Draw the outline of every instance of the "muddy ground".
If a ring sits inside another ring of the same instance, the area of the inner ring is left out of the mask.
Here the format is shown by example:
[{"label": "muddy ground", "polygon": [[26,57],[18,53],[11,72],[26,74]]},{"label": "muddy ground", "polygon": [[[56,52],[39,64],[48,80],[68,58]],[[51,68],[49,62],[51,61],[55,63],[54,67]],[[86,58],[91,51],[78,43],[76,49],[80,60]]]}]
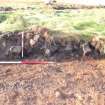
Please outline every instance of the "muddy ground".
[{"label": "muddy ground", "polygon": [[0,65],[0,105],[105,105],[105,60],[99,60],[101,61],[96,60],[92,60],[80,61],[75,60],[75,61],[61,63],[42,65]]}]

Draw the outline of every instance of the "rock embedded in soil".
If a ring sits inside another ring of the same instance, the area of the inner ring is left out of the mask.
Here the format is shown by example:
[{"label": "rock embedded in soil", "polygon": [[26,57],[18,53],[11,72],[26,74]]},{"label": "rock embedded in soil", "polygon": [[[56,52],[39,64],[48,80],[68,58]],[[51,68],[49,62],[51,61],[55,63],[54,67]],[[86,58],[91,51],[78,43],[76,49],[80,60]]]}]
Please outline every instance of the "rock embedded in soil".
[{"label": "rock embedded in soil", "polygon": [[93,51],[92,50],[91,47],[90,49],[89,43],[85,43],[81,45],[83,52],[83,56],[85,56]]}]

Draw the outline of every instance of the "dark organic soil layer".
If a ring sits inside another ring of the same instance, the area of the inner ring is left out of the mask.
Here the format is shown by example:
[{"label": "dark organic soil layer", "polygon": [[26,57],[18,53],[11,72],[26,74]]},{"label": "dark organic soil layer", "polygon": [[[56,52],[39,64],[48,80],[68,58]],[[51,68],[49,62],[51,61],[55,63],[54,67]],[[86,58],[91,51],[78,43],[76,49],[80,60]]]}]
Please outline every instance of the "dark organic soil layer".
[{"label": "dark organic soil layer", "polygon": [[5,61],[14,59],[12,60],[16,59],[15,60],[20,57],[16,57],[10,54],[9,53],[10,48],[12,48],[12,46],[21,46],[21,42],[22,38],[21,40],[21,34],[20,36],[18,32],[15,32],[11,33],[13,32],[10,32],[6,33],[1,33],[0,38],[0,61],[4,61],[3,60]]},{"label": "dark organic soil layer", "polygon": [[[13,61],[24,59],[34,59],[41,60],[58,61],[68,61],[77,59],[79,60],[83,57],[84,53],[85,52],[86,52],[85,56],[87,56],[89,58],[93,58],[98,59],[96,58],[101,58],[98,52],[96,50],[92,49],[92,47],[90,52],[88,52],[88,50],[90,46],[87,43],[86,47],[86,48],[81,47],[81,44],[85,45],[84,44],[88,42],[86,42],[83,40],[78,40],[72,39],[68,37],[59,37],[53,36],[55,37],[50,36],[47,29],[46,28],[42,28],[42,29],[35,31],[37,30],[32,31],[34,30],[23,31],[24,35],[23,45],[24,43],[23,49],[23,53],[24,55],[22,59],[22,32],[18,32],[1,33],[0,44],[0,61],[6,61],[15,60]],[[38,40],[37,38],[38,36]]]}]

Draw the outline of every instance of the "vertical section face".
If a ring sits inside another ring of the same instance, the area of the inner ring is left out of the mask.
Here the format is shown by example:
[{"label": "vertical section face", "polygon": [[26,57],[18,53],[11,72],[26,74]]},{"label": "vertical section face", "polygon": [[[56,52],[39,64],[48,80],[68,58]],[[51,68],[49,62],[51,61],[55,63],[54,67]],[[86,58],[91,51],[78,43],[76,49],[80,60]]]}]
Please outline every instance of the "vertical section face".
[{"label": "vertical section face", "polygon": [[21,59],[22,55],[21,52],[22,54],[21,50],[22,52],[22,45],[21,47],[22,43],[21,45],[22,41],[22,37],[21,33],[17,32],[8,32],[10,33],[1,34],[0,39],[0,61],[17,61]]},{"label": "vertical section face", "polygon": [[4,33],[0,34],[0,62],[7,61],[5,62],[12,61],[20,61],[24,59],[35,59],[39,60],[43,58],[44,58],[44,53],[46,48],[47,50],[48,45],[46,40],[49,39],[47,34],[43,34],[46,33],[46,29],[42,28],[43,29],[37,28],[39,29],[35,28],[38,31],[32,30],[30,30],[22,32],[12,32]]},{"label": "vertical section face", "polygon": [[40,34],[35,32],[36,31],[31,31],[33,30],[26,32],[24,34],[23,40],[24,38],[24,42],[23,45],[24,43],[23,47],[24,45],[23,51],[24,55],[24,59],[36,59],[37,57],[42,55],[42,53],[41,53],[43,49],[40,48],[44,45],[44,44],[43,40],[40,38]]}]

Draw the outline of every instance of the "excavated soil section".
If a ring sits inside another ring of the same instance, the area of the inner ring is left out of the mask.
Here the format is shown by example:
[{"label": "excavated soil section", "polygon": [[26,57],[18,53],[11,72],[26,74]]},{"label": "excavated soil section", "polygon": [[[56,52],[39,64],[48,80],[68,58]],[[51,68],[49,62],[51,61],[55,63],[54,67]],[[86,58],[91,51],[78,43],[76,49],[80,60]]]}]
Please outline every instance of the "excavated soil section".
[{"label": "excavated soil section", "polygon": [[[41,61],[39,60],[57,61],[67,61],[76,60],[80,60],[84,57],[97,59],[102,58],[104,58],[104,54],[103,52],[103,56],[99,51],[100,49],[99,47],[96,51],[95,46],[90,46],[90,42],[84,41],[86,40],[77,39],[69,37],[67,37],[53,36],[48,33],[50,33],[48,29],[44,28],[35,28],[33,31],[33,29],[22,32],[17,31],[15,32],[1,33],[0,38],[0,61],[16,61],[26,59],[35,59]],[[102,38],[102,42],[98,41],[96,41],[95,45],[100,47],[102,45],[100,45],[101,43],[105,43],[103,39]],[[23,57],[22,54],[22,50],[23,52]],[[23,38],[22,40],[22,36],[23,34]],[[22,44],[23,42],[23,46],[22,48]],[[104,44],[103,45],[103,49],[104,48]],[[102,50],[104,51],[104,49]],[[85,53],[85,57],[84,55]]]}]

